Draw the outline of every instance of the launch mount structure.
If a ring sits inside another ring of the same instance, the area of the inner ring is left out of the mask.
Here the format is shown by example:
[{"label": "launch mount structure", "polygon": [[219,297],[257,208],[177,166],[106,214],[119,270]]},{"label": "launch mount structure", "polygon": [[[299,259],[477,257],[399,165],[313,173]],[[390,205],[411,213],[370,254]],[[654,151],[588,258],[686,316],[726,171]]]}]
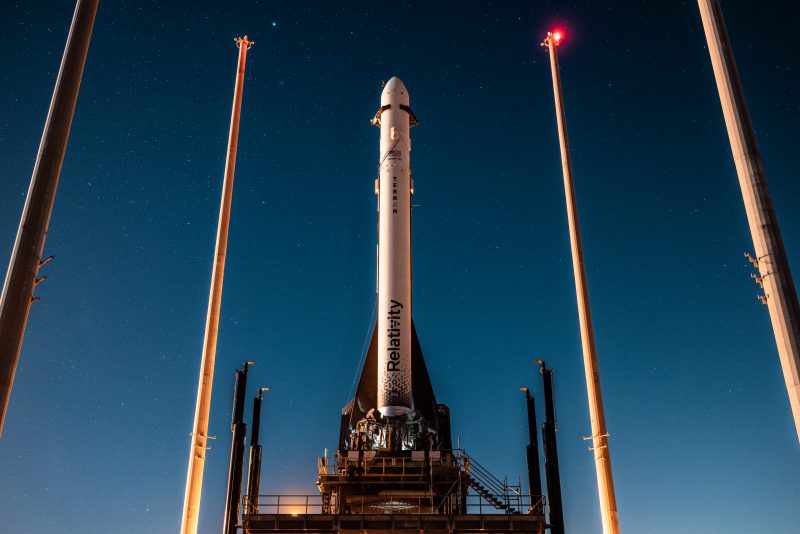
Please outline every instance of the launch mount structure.
[{"label": "launch mount structure", "polygon": [[[317,458],[319,495],[259,495],[248,490],[243,503],[242,527],[245,534],[305,532],[309,533],[368,532],[428,532],[432,533],[493,532],[543,533],[550,528],[545,517],[546,504],[542,495],[521,492],[521,487],[497,478],[461,448],[453,448],[449,408],[436,400],[411,312],[411,201],[413,183],[410,173],[410,128],[418,122],[409,105],[408,90],[398,78],[391,78],[382,89],[381,106],[371,122],[381,130],[379,172],[376,184],[379,211],[378,248],[377,318],[354,397],[341,411],[339,439],[336,454]],[[551,429],[552,438],[545,438],[545,463],[549,480],[558,480],[554,421],[548,420],[543,427]],[[537,464],[528,470],[538,478],[538,445],[532,436],[527,458]],[[555,534],[563,532],[563,525],[550,530]],[[541,484],[531,484],[541,494]],[[555,505],[560,511],[560,497]]]}]

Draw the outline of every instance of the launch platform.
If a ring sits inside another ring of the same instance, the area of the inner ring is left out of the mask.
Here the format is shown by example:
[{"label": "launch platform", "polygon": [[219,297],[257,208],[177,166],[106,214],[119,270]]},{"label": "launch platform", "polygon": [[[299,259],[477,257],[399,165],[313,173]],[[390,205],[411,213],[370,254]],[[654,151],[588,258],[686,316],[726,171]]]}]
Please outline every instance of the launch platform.
[{"label": "launch platform", "polygon": [[[382,89],[381,105],[371,123],[380,128],[379,174],[374,187],[378,195],[377,316],[354,397],[341,409],[340,431],[336,455],[317,458],[317,495],[259,495],[257,487],[243,499],[241,526],[245,534],[278,533],[369,533],[414,532],[444,533],[493,532],[543,533],[550,528],[545,519],[545,504],[540,485],[532,484],[529,492],[496,477],[462,449],[453,446],[449,408],[436,400],[411,311],[411,196],[414,191],[410,165],[411,129],[418,121],[411,110],[407,88],[398,78],[391,78]],[[539,466],[537,451],[529,455]]]},{"label": "launch platform", "polygon": [[547,527],[544,514],[544,497],[535,496],[532,504],[530,496],[521,492],[519,487],[497,479],[464,451],[456,450],[404,451],[399,454],[372,450],[348,451],[333,457],[318,457],[320,495],[260,495],[252,502],[245,496],[243,522],[244,534],[309,532],[313,533],[386,532],[424,532],[437,533],[502,532],[543,533]]}]

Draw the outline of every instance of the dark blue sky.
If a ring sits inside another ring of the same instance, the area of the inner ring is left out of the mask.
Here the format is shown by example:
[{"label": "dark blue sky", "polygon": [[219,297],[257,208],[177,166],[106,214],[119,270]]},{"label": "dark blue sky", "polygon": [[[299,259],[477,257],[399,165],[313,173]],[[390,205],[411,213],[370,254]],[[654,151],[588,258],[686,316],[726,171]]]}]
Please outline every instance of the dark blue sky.
[{"label": "dark blue sky", "polygon": [[[376,219],[374,189],[379,131],[368,124],[379,104],[381,80],[401,76],[421,124],[412,131],[414,179],[414,316],[437,397],[451,407],[454,433],[466,449],[497,476],[524,476],[525,415],[520,385],[540,386],[533,359],[544,358],[555,369],[560,453],[567,529],[577,533],[600,531],[592,456],[582,438],[590,433],[547,55],[537,44],[552,23],[566,25],[562,71],[622,531],[633,533],[795,532],[800,516],[800,453],[767,313],[741,253],[752,248],[696,2],[385,2],[101,2],[44,254],[56,255],[32,310],[0,450],[0,531],[174,533],[180,522],[236,60],[233,38],[246,32],[256,42],[248,61],[210,431],[218,437],[207,459],[200,532],[217,532],[221,523],[230,443],[229,421],[234,367],[255,359],[249,385],[270,387],[264,415],[264,493],[315,493],[316,456],[336,446],[340,408],[349,401],[374,302]],[[800,195],[796,166],[800,134],[798,9],[777,1],[723,3],[795,278],[800,277]],[[0,262],[8,261],[73,9],[69,2],[4,2],[0,14]]]}]

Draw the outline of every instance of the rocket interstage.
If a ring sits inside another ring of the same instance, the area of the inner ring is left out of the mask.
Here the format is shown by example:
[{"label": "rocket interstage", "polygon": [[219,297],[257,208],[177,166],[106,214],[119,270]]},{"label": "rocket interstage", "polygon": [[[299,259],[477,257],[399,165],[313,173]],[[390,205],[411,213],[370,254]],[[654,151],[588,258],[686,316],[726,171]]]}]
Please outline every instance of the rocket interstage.
[{"label": "rocket interstage", "polygon": [[392,77],[383,89],[380,107],[372,123],[380,128],[380,153],[378,187],[378,209],[379,213],[377,306],[378,312],[378,343],[377,408],[383,417],[407,415],[413,408],[411,361],[412,330],[411,299],[411,248],[410,219],[411,201],[410,153],[411,145],[409,131],[416,120],[409,106],[409,96],[404,84],[396,77]]}]

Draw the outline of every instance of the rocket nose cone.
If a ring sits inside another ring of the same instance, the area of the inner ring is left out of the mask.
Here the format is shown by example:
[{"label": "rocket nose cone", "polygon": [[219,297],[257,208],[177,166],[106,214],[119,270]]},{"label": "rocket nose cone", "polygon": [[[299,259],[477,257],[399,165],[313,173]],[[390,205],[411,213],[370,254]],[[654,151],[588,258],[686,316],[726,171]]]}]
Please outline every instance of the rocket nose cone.
[{"label": "rocket nose cone", "polygon": [[409,101],[408,91],[402,81],[397,77],[393,77],[385,84],[381,97],[381,105],[385,105],[394,103],[408,105]]},{"label": "rocket nose cone", "polygon": [[405,92],[406,88],[402,81],[397,77],[392,77],[386,84],[384,88],[384,92]]}]

